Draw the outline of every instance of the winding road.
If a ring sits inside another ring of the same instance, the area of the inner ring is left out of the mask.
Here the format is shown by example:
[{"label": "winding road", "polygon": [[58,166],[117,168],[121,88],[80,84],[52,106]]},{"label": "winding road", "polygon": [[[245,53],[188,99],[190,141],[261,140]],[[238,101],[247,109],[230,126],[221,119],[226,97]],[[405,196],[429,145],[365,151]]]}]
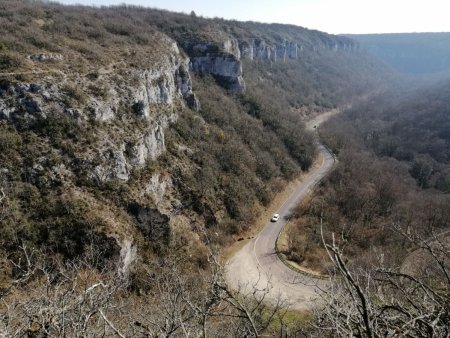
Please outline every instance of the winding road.
[{"label": "winding road", "polygon": [[[317,140],[317,148],[323,156],[322,164],[313,171],[296,186],[295,190],[278,210],[273,211],[281,215],[279,221],[274,223],[269,221],[261,232],[248,243],[229,260],[226,265],[225,275],[228,282],[233,288],[244,293],[257,289],[264,295],[268,301],[275,302],[280,299],[288,303],[291,309],[300,310],[310,309],[317,297],[317,290],[318,286],[324,286],[325,282],[296,272],[288,267],[279,259],[275,249],[275,243],[280,232],[287,222],[285,218],[290,212],[313,188],[323,177],[331,171],[335,160],[332,154]],[[307,128],[314,131],[317,126],[335,113],[329,112],[318,116],[307,123]]]}]

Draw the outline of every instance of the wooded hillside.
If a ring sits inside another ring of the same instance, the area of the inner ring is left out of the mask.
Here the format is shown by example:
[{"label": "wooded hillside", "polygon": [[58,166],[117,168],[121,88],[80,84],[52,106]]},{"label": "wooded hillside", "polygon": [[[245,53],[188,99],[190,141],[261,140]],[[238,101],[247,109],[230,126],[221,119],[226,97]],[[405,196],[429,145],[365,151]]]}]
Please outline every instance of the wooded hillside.
[{"label": "wooded hillside", "polygon": [[[4,1],[0,3],[0,182],[0,330],[8,335],[30,336],[198,336],[231,337],[257,336],[264,333],[293,336],[305,331],[311,317],[287,314],[283,304],[266,304],[263,296],[231,290],[225,283],[217,252],[238,240],[278,192],[297,175],[308,170],[316,156],[313,136],[304,129],[304,120],[321,112],[359,102],[398,80],[386,66],[359,48],[354,40],[298,27],[212,19],[130,6],[93,8],[34,1]],[[403,217],[414,200],[404,199],[403,192],[428,195],[433,186],[447,192],[448,166],[446,114],[437,127],[424,110],[418,109],[406,117],[398,110],[400,126],[376,110],[369,112],[370,123],[380,124],[375,141],[353,125],[360,111],[355,107],[345,120],[336,120],[323,130],[324,137],[343,162],[322,188],[327,220],[364,221],[369,240],[382,241],[386,238],[379,227],[378,217]],[[407,146],[415,131],[414,119],[422,120],[428,137],[413,147]],[[446,213],[435,194],[429,202],[436,206],[436,226],[441,226]],[[396,172],[413,174],[420,186],[410,191],[413,178],[403,175],[398,183]],[[364,252],[366,240],[356,236],[355,253]],[[391,156],[372,167],[372,157]],[[361,158],[359,167],[350,165],[352,157]],[[307,210],[317,218],[317,203]],[[380,177],[380,182],[366,182],[368,172],[371,179]],[[423,168],[433,168],[422,180]],[[426,213],[431,209],[424,207],[413,211]],[[389,177],[381,176],[380,172],[393,172]],[[333,184],[343,182],[340,192]]]}]

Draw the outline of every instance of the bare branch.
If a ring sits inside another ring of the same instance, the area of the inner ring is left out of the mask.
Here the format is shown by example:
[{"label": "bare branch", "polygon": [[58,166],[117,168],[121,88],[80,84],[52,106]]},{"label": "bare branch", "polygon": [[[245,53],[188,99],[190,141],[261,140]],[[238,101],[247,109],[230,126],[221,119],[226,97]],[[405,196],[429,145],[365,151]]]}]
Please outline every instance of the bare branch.
[{"label": "bare branch", "polygon": [[101,310],[100,308],[99,312],[104,320],[108,325],[118,336],[122,338],[126,338],[125,334],[124,336],[118,329],[117,330],[110,320],[108,320],[108,319],[103,312],[102,308]]}]

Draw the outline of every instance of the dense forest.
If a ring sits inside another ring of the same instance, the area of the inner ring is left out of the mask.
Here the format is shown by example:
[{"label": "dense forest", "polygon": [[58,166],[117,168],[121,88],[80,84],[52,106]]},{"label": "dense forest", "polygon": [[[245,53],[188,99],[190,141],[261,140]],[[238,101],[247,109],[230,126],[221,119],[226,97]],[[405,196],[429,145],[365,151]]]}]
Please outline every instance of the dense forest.
[{"label": "dense forest", "polygon": [[[335,232],[343,226],[349,239],[347,253],[359,260],[370,259],[371,255],[370,251],[377,247],[398,252],[390,258],[399,263],[407,251],[398,245],[399,239],[388,230],[390,224],[400,224],[413,229],[424,237],[432,231],[438,232],[447,228],[450,215],[448,207],[450,200],[449,190],[450,124],[448,82],[431,87],[410,92],[385,92],[365,102],[354,106],[325,124],[320,130],[321,137],[339,158],[339,162],[336,168],[326,181],[320,187],[307,208],[297,211],[313,217],[307,224],[299,224],[298,232],[303,226],[309,228],[318,223],[318,218],[322,216],[325,223]],[[321,241],[316,236],[315,244],[321,248]]]},{"label": "dense forest", "polygon": [[448,84],[417,91],[392,92],[392,87],[407,86],[403,79],[351,39],[288,25],[227,21],[131,6],[93,8],[35,1],[4,1],[0,5],[0,159],[0,335],[35,337],[88,336],[190,336],[239,337],[269,334],[283,336],[324,336],[319,320],[310,313],[291,312],[282,304],[270,304],[251,293],[240,293],[226,285],[220,251],[236,242],[284,187],[311,167],[317,156],[315,135],[304,128],[305,120],[332,109],[347,110],[319,129],[320,136],[339,159],[337,167],[307,203],[295,210],[289,255],[299,263],[327,274],[331,266],[316,226],[322,219],[326,240],[331,240],[331,232],[343,233],[349,267],[367,268],[373,262],[374,250],[390,251],[387,263],[399,264],[413,245],[389,227],[393,224],[412,229],[422,237],[448,228],[450,176]]},{"label": "dense forest", "polygon": [[[449,317],[437,317],[433,319],[442,326],[427,332],[426,323],[408,324],[408,316],[416,316],[400,295],[406,291],[412,297],[407,301],[419,311],[436,311],[427,308],[429,300],[438,304],[437,311],[448,309],[449,266],[448,233],[450,218],[449,162],[450,154],[450,99],[448,95],[449,82],[433,86],[411,91],[395,90],[382,93],[361,104],[357,104],[325,123],[320,129],[321,137],[338,158],[336,168],[316,190],[309,200],[302,203],[293,213],[293,222],[289,229],[289,248],[285,253],[291,260],[308,269],[325,275],[331,273],[335,267],[353,283],[344,297],[352,295],[354,304],[368,303],[368,316],[383,318],[388,328],[400,324],[414,332],[413,336],[446,336]],[[322,314],[326,325],[336,328],[340,322],[343,326],[335,332],[343,334],[356,327],[369,329],[353,311],[347,308],[342,312],[354,319],[356,324],[346,326],[333,311]],[[412,291],[416,287],[428,287],[437,291],[439,299],[429,299]],[[390,306],[398,307],[399,317],[383,312]],[[371,328],[381,334],[383,330],[382,325],[373,324]],[[400,279],[412,277],[416,278],[410,285]],[[333,306],[342,301],[337,298],[328,299]],[[381,302],[371,302],[371,297],[379,297]],[[395,297],[398,301],[391,301],[384,297]],[[324,241],[334,245],[324,247]],[[395,288],[387,287],[392,282]]]}]

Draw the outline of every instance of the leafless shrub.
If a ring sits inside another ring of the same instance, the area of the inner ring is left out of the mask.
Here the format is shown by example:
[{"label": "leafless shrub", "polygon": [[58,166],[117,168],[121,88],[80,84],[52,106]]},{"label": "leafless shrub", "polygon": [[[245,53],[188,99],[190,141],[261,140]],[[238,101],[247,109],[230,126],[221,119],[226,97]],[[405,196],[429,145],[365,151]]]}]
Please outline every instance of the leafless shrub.
[{"label": "leafless shrub", "polygon": [[444,233],[442,237],[436,236],[427,240],[412,236],[395,225],[396,230],[416,247],[429,257],[430,261],[425,274],[415,275],[404,271],[400,268],[391,268],[383,266],[383,254],[379,258],[379,265],[371,269],[350,269],[345,260],[342,250],[336,244],[334,237],[332,243],[325,243],[329,255],[335,265],[339,278],[333,278],[330,288],[324,289],[322,294],[325,305],[316,310],[317,327],[323,330],[330,331],[333,335],[355,337],[449,337],[450,319],[448,315],[450,308],[450,300],[448,296],[450,291],[449,266],[449,246]]},{"label": "leafless shrub", "polygon": [[[151,265],[143,278],[148,284],[148,290],[137,293],[128,288],[129,281],[112,270],[106,271],[97,271],[90,262],[92,256],[64,264],[54,260],[44,260],[41,252],[28,248],[24,243],[21,247],[21,254],[13,263],[16,278],[1,299],[0,312],[0,329],[9,337],[29,335],[36,336],[61,337],[111,336],[128,337],[139,335],[150,336],[211,336],[224,337],[235,336],[260,337],[276,319],[281,323],[287,308],[281,301],[271,305],[266,302],[267,288],[261,289],[254,287],[244,290],[240,293],[229,288],[223,278],[223,269],[214,257],[210,256],[209,260],[211,269],[209,274],[190,273],[183,270],[184,260],[179,258],[169,257]],[[286,329],[286,325],[282,323],[281,328]]]}]

